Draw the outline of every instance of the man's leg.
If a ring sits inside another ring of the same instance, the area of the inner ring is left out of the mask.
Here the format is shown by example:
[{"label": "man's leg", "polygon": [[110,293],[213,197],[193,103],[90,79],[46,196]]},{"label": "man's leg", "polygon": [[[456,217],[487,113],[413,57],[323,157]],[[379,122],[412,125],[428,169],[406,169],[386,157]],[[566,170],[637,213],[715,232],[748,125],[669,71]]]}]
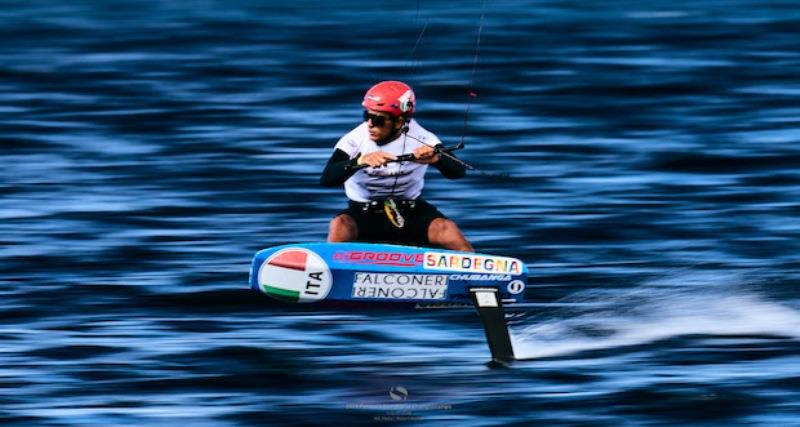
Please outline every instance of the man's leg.
[{"label": "man's leg", "polygon": [[435,218],[430,224],[428,228],[428,240],[434,245],[443,247],[447,249],[469,252],[475,252],[471,245],[466,239],[456,224],[451,220],[444,218]]},{"label": "man's leg", "polygon": [[329,242],[341,242],[354,241],[358,236],[358,228],[354,219],[350,215],[344,214],[340,214],[331,220],[329,226],[329,232],[327,240]]}]

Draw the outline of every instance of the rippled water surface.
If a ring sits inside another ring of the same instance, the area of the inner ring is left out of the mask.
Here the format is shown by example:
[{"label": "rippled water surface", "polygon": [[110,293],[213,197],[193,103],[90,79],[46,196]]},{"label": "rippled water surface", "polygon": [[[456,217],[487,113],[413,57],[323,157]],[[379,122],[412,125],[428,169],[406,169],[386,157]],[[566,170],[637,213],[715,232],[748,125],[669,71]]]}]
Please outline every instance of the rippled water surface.
[{"label": "rippled water surface", "polygon": [[[604,2],[536,1],[403,2],[109,1],[32,1],[2,1],[0,30],[0,423],[23,425],[304,425],[392,423],[463,425],[800,425],[800,203],[800,5],[793,1],[706,1]],[[507,369],[490,369],[484,335],[472,311],[322,310],[282,306],[247,290],[248,263],[256,250],[285,243],[324,240],[330,217],[344,206],[344,191],[319,187],[318,178],[337,138],[358,123],[363,90],[382,79],[403,79],[416,88],[419,121],[448,142],[466,141],[460,157],[484,170],[508,172],[513,177],[497,181],[474,174],[451,182],[430,170],[424,196],[459,224],[479,251],[522,258],[531,269],[527,307],[511,314],[516,355],[527,359]],[[471,88],[475,92],[465,130],[464,119]]]}]

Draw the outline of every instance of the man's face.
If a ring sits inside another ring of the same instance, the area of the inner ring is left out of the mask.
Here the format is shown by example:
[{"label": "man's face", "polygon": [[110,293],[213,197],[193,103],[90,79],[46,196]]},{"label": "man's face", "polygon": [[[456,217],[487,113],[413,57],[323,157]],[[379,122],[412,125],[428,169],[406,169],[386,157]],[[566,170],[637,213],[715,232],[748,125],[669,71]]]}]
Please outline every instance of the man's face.
[{"label": "man's face", "polygon": [[[385,141],[396,133],[403,125],[403,118],[396,118],[387,113],[373,110],[366,110],[364,115],[368,126],[370,139],[376,143],[387,142]],[[382,124],[378,124],[382,121]]]}]

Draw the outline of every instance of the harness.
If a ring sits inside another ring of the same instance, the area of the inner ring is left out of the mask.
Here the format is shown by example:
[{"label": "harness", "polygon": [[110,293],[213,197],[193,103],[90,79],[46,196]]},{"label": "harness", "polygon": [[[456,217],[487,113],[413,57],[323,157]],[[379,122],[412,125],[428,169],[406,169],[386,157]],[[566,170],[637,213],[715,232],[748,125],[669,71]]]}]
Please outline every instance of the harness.
[{"label": "harness", "polygon": [[369,214],[384,214],[393,225],[398,228],[403,228],[405,224],[405,219],[402,212],[408,213],[415,209],[417,204],[415,200],[404,200],[387,199],[383,200],[375,200],[365,203],[349,200],[350,206],[363,212]]}]

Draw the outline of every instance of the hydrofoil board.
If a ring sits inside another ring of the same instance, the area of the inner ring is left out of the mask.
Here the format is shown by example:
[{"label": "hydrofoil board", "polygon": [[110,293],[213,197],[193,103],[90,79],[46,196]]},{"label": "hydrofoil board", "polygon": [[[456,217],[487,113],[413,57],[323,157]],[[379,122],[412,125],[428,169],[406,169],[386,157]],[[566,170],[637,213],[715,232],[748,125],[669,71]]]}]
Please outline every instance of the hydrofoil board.
[{"label": "hydrofoil board", "polygon": [[250,287],[273,298],[292,303],[365,302],[431,304],[457,304],[474,305],[471,288],[495,288],[500,301],[504,304],[523,303],[528,271],[527,266],[519,259],[492,255],[397,245],[362,243],[298,243],[265,249],[255,254],[250,273]]}]

